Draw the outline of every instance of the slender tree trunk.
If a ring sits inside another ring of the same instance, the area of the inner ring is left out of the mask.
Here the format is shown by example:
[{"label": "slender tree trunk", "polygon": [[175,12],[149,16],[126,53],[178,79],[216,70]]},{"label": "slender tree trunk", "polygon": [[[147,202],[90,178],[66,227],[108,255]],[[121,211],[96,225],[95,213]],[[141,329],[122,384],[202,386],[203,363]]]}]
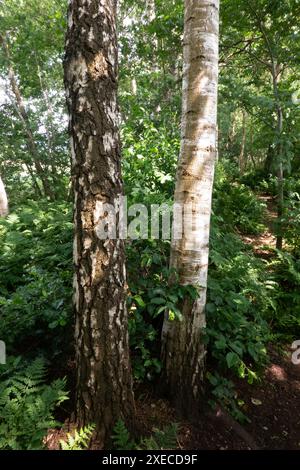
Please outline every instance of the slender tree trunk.
[{"label": "slender tree trunk", "polygon": [[135,78],[132,78],[131,83],[131,91],[133,96],[136,96],[137,94],[137,82]]},{"label": "slender tree trunk", "polygon": [[32,158],[36,171],[36,172],[42,183],[44,194],[51,199],[53,199],[53,192],[50,183],[40,162],[38,151],[35,142],[29,119],[24,103],[17,81],[13,66],[12,65],[10,57],[10,53],[6,39],[0,34],[0,43],[4,52],[4,54],[8,64],[8,75],[9,81],[15,100],[15,107],[23,125],[24,130],[26,134],[27,142],[26,140],[28,151]]},{"label": "slender tree trunk", "polygon": [[57,173],[55,165],[55,155],[53,145],[53,136],[54,132],[53,125],[53,119],[54,111],[51,102],[49,98],[49,94],[47,89],[44,85],[41,71],[37,55],[35,52],[35,56],[40,86],[43,96],[46,107],[46,119],[44,123],[46,134],[47,139],[48,149],[50,160],[51,173],[53,182],[55,184],[57,180]]},{"label": "slender tree trunk", "polygon": [[280,161],[277,175],[278,187],[278,194],[277,211],[278,223],[277,221],[278,229],[278,233],[276,243],[276,247],[278,250],[282,250],[283,246],[283,239],[282,228],[283,230],[282,223],[282,219],[284,211],[284,178],[283,165]]},{"label": "slender tree trunk", "polygon": [[243,175],[246,166],[245,157],[245,151],[247,135],[247,126],[246,128],[247,120],[247,114],[245,110],[242,110],[242,117],[243,115],[242,122],[242,140],[239,158],[239,166],[240,174]]},{"label": "slender tree trunk", "polygon": [[256,164],[253,153],[253,147],[254,141],[253,130],[253,126],[251,123],[250,128],[250,141],[248,157],[249,157],[251,162],[252,162],[253,167],[254,171],[256,168]]},{"label": "slender tree trunk", "polygon": [[202,330],[206,325],[205,314],[212,191],[216,153],[217,111],[219,9],[219,0],[185,0],[183,98],[182,139],[175,194],[175,203],[184,204],[192,204],[192,216],[196,231],[188,223],[184,227],[182,240],[172,240],[171,259],[171,266],[177,270],[181,284],[198,286],[199,298],[194,301],[185,298],[182,307],[183,321],[170,321],[168,313],[166,314],[162,333],[163,382],[170,397],[184,415],[195,418],[200,410],[200,402],[202,395],[204,379],[206,348],[201,339]]},{"label": "slender tree trunk", "polygon": [[219,161],[219,143],[221,140],[220,129],[218,125],[217,124],[216,133],[216,163],[220,162]]},{"label": "slender tree trunk", "polygon": [[8,200],[6,192],[5,187],[1,178],[1,175],[0,178],[0,217],[5,217],[8,213]]},{"label": "slender tree trunk", "polygon": [[283,247],[283,234],[282,219],[284,211],[284,183],[283,160],[283,146],[281,141],[283,129],[283,110],[280,101],[278,86],[278,79],[279,73],[277,69],[276,63],[273,59],[272,78],[273,76],[273,89],[276,102],[277,114],[277,130],[279,141],[277,148],[278,158],[277,167],[277,182],[278,186],[277,205],[277,223],[278,231],[276,243],[276,248],[281,251]]},{"label": "slender tree trunk", "polygon": [[69,5],[65,63],[65,81],[70,119],[71,146],[73,159],[72,171],[75,197],[75,229],[74,252],[75,273],[76,353],[77,374],[76,413],[79,425],[96,423],[98,438],[104,443],[110,438],[113,425],[120,418],[131,427],[134,417],[134,403],[128,341],[126,301],[126,282],[124,242],[120,240],[102,240],[97,237],[97,226],[100,221],[102,202],[116,206],[116,202],[123,193],[120,164],[121,156],[118,126],[117,87],[117,71],[116,4],[115,0],[71,0]]},{"label": "slender tree trunk", "polygon": [[[23,162],[31,178],[36,198],[37,197],[43,197],[43,194],[40,186],[37,180],[37,177],[35,172],[35,168],[33,167],[34,163],[30,157],[25,159],[27,160]],[[15,130],[15,123],[13,122],[11,123],[13,131]]]},{"label": "slender tree trunk", "polygon": [[234,140],[236,133],[236,121],[235,110],[232,114],[231,112],[231,120],[228,135],[226,146],[226,150],[228,151],[230,150]]}]

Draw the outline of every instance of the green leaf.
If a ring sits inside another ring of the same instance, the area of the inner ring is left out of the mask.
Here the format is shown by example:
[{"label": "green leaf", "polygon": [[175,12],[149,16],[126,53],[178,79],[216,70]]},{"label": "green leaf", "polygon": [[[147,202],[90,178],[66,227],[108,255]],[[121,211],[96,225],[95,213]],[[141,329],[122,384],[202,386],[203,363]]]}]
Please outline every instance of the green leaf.
[{"label": "green leaf", "polygon": [[133,298],[134,300],[138,305],[139,306],[143,308],[147,307],[146,306],[145,302],[144,301],[140,295],[135,295]]},{"label": "green leaf", "polygon": [[228,352],[226,356],[226,361],[229,368],[232,368],[236,366],[240,363],[240,359],[238,355],[234,352]]},{"label": "green leaf", "polygon": [[209,313],[214,313],[216,310],[216,308],[214,304],[212,303],[207,303],[206,306],[206,311]]},{"label": "green leaf", "polygon": [[223,336],[215,342],[215,347],[220,350],[225,349],[227,345],[226,340],[224,336]]},{"label": "green leaf", "polygon": [[150,300],[151,303],[157,305],[159,305],[166,304],[166,300],[162,298],[156,297],[158,298],[154,298]]}]

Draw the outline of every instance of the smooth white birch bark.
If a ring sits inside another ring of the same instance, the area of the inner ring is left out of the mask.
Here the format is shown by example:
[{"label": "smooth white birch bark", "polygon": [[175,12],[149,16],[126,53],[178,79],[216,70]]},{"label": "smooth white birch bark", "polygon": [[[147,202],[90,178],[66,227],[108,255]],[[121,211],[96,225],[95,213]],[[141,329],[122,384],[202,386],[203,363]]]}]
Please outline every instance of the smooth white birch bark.
[{"label": "smooth white birch bark", "polygon": [[182,133],[180,157],[178,167],[175,194],[175,203],[192,206],[192,224],[184,224],[182,240],[173,240],[171,252],[171,267],[176,268],[182,285],[193,285],[198,287],[200,296],[196,301],[185,300],[182,307],[183,321],[170,321],[167,314],[164,323],[162,337],[162,353],[165,371],[165,382],[171,395],[183,410],[188,412],[194,400],[198,400],[201,394],[204,371],[205,348],[201,341],[201,332],[205,325],[205,314],[212,193],[216,155],[217,129],[218,52],[219,24],[219,0],[185,0],[184,51],[182,120]]}]

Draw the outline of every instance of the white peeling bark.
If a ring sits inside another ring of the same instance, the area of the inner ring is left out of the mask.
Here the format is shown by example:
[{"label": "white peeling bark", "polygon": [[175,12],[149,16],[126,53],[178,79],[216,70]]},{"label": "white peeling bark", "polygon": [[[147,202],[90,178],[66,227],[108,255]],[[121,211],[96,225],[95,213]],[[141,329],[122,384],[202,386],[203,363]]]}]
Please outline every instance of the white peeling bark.
[{"label": "white peeling bark", "polygon": [[192,216],[195,231],[192,224],[184,226],[182,240],[172,240],[171,259],[171,267],[176,268],[182,285],[193,285],[199,288],[200,296],[195,302],[186,298],[182,305],[183,321],[170,321],[167,314],[164,323],[162,337],[162,354],[164,365],[164,382],[169,394],[183,413],[195,416],[201,395],[203,382],[206,349],[201,340],[201,331],[205,326],[205,313],[212,193],[216,155],[217,127],[218,54],[219,20],[219,0],[185,0],[184,49],[182,122],[182,138],[175,193],[175,204],[192,204]]},{"label": "white peeling bark", "polygon": [[5,217],[7,214],[8,216],[8,201],[6,191],[2,180],[0,175],[0,217]]}]

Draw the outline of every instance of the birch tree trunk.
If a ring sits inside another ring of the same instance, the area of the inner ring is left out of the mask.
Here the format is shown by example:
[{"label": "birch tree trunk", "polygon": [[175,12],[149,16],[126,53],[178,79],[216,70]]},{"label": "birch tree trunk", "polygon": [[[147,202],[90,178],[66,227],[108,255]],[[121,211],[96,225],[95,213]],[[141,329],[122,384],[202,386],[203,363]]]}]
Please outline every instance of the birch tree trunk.
[{"label": "birch tree trunk", "polygon": [[277,160],[278,158],[277,167],[277,179],[278,191],[277,200],[277,227],[278,233],[276,239],[276,248],[281,251],[283,247],[283,232],[282,219],[284,212],[284,181],[283,158],[283,146],[281,141],[283,132],[283,123],[284,115],[283,110],[280,99],[278,84],[280,77],[280,66],[277,65],[277,61],[272,57],[272,73],[273,91],[276,104],[277,121],[276,124],[279,144],[277,146]]},{"label": "birch tree trunk", "polygon": [[163,382],[170,397],[184,415],[194,418],[198,413],[203,389],[206,350],[201,338],[202,329],[206,326],[205,313],[212,191],[216,153],[217,113],[219,16],[219,0],[185,0],[184,51],[182,134],[182,139],[175,194],[175,203],[193,205],[193,222],[199,228],[195,232],[191,226],[184,226],[182,240],[172,240],[171,257],[171,266],[177,270],[182,285],[193,285],[199,288],[199,298],[194,301],[185,298],[182,307],[183,321],[170,321],[167,313],[164,322],[162,336],[162,356],[164,368]]},{"label": "birch tree trunk", "polygon": [[6,217],[4,216],[8,215],[8,201],[6,191],[2,179],[0,175],[0,217]]},{"label": "birch tree trunk", "polygon": [[123,240],[102,240],[97,237],[97,225],[101,216],[99,208],[103,202],[116,206],[116,201],[123,192],[120,164],[121,157],[118,124],[117,89],[117,70],[118,64],[116,30],[116,2],[112,0],[71,0],[69,4],[65,62],[65,81],[70,119],[71,146],[73,161],[72,173],[75,196],[75,237],[74,242],[76,327],[75,331],[77,375],[76,404],[77,420],[80,426],[95,422],[99,440],[104,443],[110,438],[113,425],[120,417],[130,427],[134,417],[134,403],[130,362],[125,295],[126,291],[126,279],[124,245]]},{"label": "birch tree trunk", "polygon": [[239,170],[241,175],[243,175],[246,168],[247,163],[245,160],[245,152],[247,137],[247,114],[245,110],[242,110],[242,139],[240,152],[239,157]]}]

